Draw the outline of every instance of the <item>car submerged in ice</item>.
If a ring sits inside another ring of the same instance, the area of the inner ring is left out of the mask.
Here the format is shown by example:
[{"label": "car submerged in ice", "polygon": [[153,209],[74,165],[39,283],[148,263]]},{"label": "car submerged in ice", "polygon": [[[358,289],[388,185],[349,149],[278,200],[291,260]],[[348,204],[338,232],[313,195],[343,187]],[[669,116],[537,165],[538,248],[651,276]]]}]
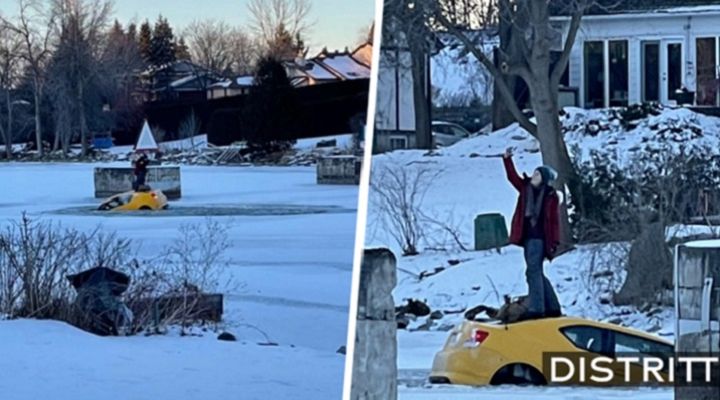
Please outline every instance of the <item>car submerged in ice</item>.
[{"label": "car submerged in ice", "polygon": [[[638,383],[642,376],[640,364],[630,363],[629,382],[622,381],[625,364],[617,362],[621,356],[653,357],[666,360],[673,355],[673,344],[650,334],[612,324],[571,317],[558,317],[522,321],[513,323],[465,321],[452,330],[443,349],[435,355],[429,382],[435,384],[488,385],[511,384],[522,384],[539,385],[561,383],[557,379],[569,377],[570,367],[558,363],[555,379],[550,376],[549,359],[551,355],[575,360],[581,358],[588,360],[601,356],[614,361],[611,366],[615,380],[603,384],[610,386],[618,384]],[[585,371],[585,381],[579,381],[580,376],[576,375],[566,383],[585,385],[600,385],[597,381],[589,379],[591,373],[589,366]],[[666,381],[668,369],[662,369],[660,382]],[[575,373],[581,370],[580,361],[573,361]],[[596,378],[604,375],[597,373]]]},{"label": "car submerged in ice", "polygon": [[105,200],[97,209],[101,211],[135,211],[137,210],[144,211],[168,209],[168,203],[167,198],[163,192],[159,190],[153,190],[148,187],[142,187],[135,191],[131,191],[115,195]]}]

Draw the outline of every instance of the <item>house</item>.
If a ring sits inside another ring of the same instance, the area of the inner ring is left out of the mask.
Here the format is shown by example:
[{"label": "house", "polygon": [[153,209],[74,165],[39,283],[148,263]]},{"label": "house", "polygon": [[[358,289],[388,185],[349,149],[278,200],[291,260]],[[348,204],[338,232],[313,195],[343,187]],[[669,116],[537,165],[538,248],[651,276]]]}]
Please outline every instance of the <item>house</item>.
[{"label": "house", "polygon": [[[351,51],[347,50],[340,52],[330,52],[324,49],[315,57],[307,59],[301,58],[283,61],[283,65],[293,87],[301,87],[343,81],[363,79],[369,80],[371,74],[372,44],[366,43]],[[247,94],[253,83],[253,76],[244,75],[231,79],[220,81],[209,86],[207,90],[207,98],[210,99]]]},{"label": "house", "polygon": [[144,101],[189,100],[206,98],[208,88],[214,84],[223,80],[221,76],[214,72],[204,68],[187,60],[181,60],[159,66],[154,66],[149,68],[141,73],[140,77],[144,91]]},{"label": "house", "polygon": [[208,100],[226,97],[244,95],[249,93],[249,91],[253,84],[254,78],[251,76],[241,76],[233,79],[226,79],[210,85],[207,90],[207,98]]},{"label": "house", "polygon": [[[659,102],[665,104],[688,104],[701,107],[720,106],[720,1],[678,0],[630,0],[619,2],[612,0],[598,0],[598,5],[589,10],[583,18],[572,51],[568,67],[568,85],[578,89],[579,106],[590,108],[621,106],[645,102]],[[560,12],[551,18],[551,23],[566,37],[570,18]]]},{"label": "house", "polygon": [[[416,148],[414,91],[413,87],[414,81],[411,66],[411,55],[405,39],[402,34],[386,26],[383,35],[378,66],[378,75],[373,145],[373,152],[376,153],[401,149]],[[424,56],[426,76],[422,83],[424,98],[431,103],[430,59],[432,55],[428,53]]]}]

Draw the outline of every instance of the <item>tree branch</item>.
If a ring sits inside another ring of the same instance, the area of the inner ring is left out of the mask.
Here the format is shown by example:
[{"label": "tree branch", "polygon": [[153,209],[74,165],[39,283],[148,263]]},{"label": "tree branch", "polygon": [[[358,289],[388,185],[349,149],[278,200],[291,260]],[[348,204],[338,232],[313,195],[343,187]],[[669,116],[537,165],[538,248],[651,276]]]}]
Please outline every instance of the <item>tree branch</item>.
[{"label": "tree branch", "polygon": [[572,16],[568,33],[564,46],[563,51],[551,74],[551,84],[553,88],[557,87],[564,72],[567,67],[568,62],[572,49],[572,47],[576,39],[577,33],[579,29],[581,20],[583,13],[583,8],[579,7]]},{"label": "tree branch", "polygon": [[[534,137],[537,137],[537,126],[530,121],[528,117],[524,115],[517,104],[514,95],[510,90],[507,84],[505,83],[503,74],[487,56],[471,42],[469,38],[442,15],[438,13],[435,17],[439,23],[443,26],[464,45],[464,47],[476,57],[494,77],[495,84],[499,90],[509,110],[518,123]],[[516,72],[520,73],[520,69]],[[529,80],[523,77],[524,80]]]}]

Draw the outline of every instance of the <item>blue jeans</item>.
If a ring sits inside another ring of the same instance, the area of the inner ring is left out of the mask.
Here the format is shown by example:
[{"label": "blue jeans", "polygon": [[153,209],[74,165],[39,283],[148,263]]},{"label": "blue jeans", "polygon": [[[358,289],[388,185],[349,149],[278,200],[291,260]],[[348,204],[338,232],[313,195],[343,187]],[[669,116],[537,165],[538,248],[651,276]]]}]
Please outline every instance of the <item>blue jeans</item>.
[{"label": "blue jeans", "polygon": [[544,251],[544,240],[540,239],[529,239],[525,242],[524,251],[524,255],[526,263],[526,276],[528,287],[528,312],[542,316],[551,315],[560,315],[561,308],[556,294],[550,282],[545,276],[543,271]]},{"label": "blue jeans", "polygon": [[146,172],[140,172],[138,173],[137,173],[135,181],[133,185],[133,190],[137,191],[138,190],[140,186],[145,185],[146,176]]}]

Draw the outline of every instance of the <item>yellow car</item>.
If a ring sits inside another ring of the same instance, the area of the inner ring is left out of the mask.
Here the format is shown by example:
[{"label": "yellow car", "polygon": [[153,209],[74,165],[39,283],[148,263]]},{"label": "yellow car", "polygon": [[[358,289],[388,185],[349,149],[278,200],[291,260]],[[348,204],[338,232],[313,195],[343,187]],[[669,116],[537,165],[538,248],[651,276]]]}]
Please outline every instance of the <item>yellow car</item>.
[{"label": "yellow car", "polygon": [[111,197],[104,201],[98,208],[98,210],[105,211],[111,210],[116,211],[154,210],[168,209],[168,205],[167,198],[161,190],[141,189],[141,190],[122,193]]},{"label": "yellow car", "polygon": [[[613,381],[605,384],[610,385],[627,383],[622,367],[630,368],[629,383],[636,382],[642,376],[639,363],[618,363],[620,356],[625,357],[629,354],[666,359],[673,356],[673,344],[649,334],[612,324],[570,317],[529,320],[509,324],[466,321],[452,329],[443,349],[435,355],[432,369],[429,379],[431,383],[442,384],[481,385],[512,384],[537,384],[560,383],[550,377],[549,361],[544,365],[544,356],[582,357],[589,359],[600,357],[612,358]],[[579,381],[579,374],[573,382],[590,385],[600,384],[590,379]],[[667,368],[660,373],[663,378],[655,382],[667,381]],[[556,371],[556,378],[568,376]],[[593,371],[585,371],[587,379]],[[574,371],[581,371],[578,362]],[[558,371],[564,365],[558,363]],[[570,374],[569,366],[565,373]]]}]

